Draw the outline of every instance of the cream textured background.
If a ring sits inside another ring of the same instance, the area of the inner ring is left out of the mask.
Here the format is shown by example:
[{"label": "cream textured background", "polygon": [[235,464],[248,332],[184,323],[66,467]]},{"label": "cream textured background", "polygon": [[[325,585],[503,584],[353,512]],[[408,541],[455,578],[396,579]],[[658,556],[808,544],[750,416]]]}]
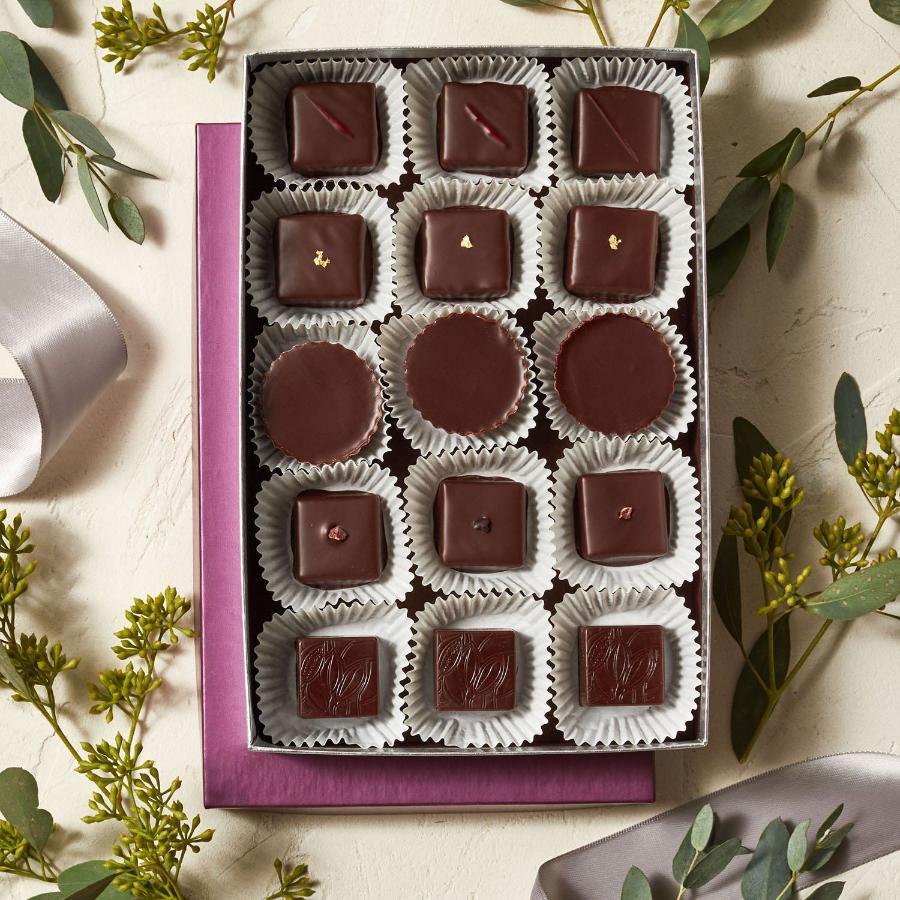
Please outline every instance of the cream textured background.
[{"label": "cream textured background", "polygon": [[[197,121],[235,121],[241,112],[237,50],[214,86],[188,73],[165,51],[151,53],[123,77],[97,61],[88,21],[102,3],[60,1],[62,29],[38,33],[12,0],[0,0],[0,28],[11,28],[41,49],[74,107],[100,122],[123,160],[160,174],[162,182],[128,185],[147,216],[150,237],[143,249],[98,231],[71,179],[56,209],[44,202],[18,136],[21,113],[0,102],[0,205],[79,270],[107,301],[126,330],[130,366],[27,494],[6,504],[26,513],[39,546],[40,574],[33,580],[34,626],[58,635],[84,658],[78,682],[109,663],[109,633],[118,625],[126,599],[173,583],[188,591],[193,581],[192,466],[191,460],[194,126]],[[867,513],[837,458],[832,433],[831,391],[843,368],[858,376],[874,424],[899,400],[896,313],[900,190],[898,77],[889,89],[852,107],[824,155],[812,152],[791,177],[800,199],[777,272],[767,276],[758,234],[748,261],[725,295],[715,300],[711,321],[714,505],[717,524],[732,498],[730,419],[745,414],[795,459],[810,496],[794,532],[802,536],[824,515]],[[524,814],[322,817],[210,812],[203,818],[218,830],[214,842],[186,864],[185,887],[197,898],[261,897],[276,854],[308,859],[329,900],[364,898],[501,900],[526,897],[540,861],[646,817],[654,810],[638,807]],[[809,126],[833,104],[803,99],[806,92],[831,77],[854,73],[868,81],[897,62],[900,30],[875,17],[865,0],[777,0],[767,16],[744,34],[720,43],[704,108],[708,197],[716,205],[730,185],[727,176],[796,123]],[[875,619],[854,624],[828,640],[787,699],[750,765],[740,769],[728,748],[728,710],[737,667],[733,647],[715,624],[712,745],[706,751],[659,754],[659,809],[771,767],[821,753],[855,749],[896,751],[900,725],[897,679],[900,639],[896,623]],[[581,16],[516,9],[493,0],[239,0],[231,40],[242,50],[305,47],[502,43],[590,44],[594,34]],[[28,766],[38,777],[43,802],[65,826],[55,845],[66,863],[105,854],[115,829],[79,825],[87,794],[64,753],[31,710],[3,702],[1,764]],[[194,655],[187,647],[167,672],[167,684],[152,704],[147,745],[164,773],[184,773],[187,809],[200,807],[200,750]],[[849,899],[900,897],[900,858],[894,856],[849,875]],[[619,44],[642,42],[657,11],[656,0],[608,3],[610,31]],[[29,897],[34,887],[0,880],[0,896]],[[192,3],[163,3],[172,20]],[[70,729],[96,729],[98,722],[72,721]],[[659,42],[671,42],[673,23],[667,24]],[[602,900],[619,891],[598,885]],[[697,0],[697,18],[711,0]],[[798,548],[810,556],[811,538]]]}]

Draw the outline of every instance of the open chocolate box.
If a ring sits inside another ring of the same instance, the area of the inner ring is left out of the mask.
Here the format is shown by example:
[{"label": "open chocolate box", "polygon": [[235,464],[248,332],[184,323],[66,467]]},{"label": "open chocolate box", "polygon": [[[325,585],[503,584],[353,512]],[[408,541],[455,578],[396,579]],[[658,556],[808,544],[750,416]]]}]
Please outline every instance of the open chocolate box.
[{"label": "open chocolate box", "polygon": [[708,714],[708,441],[702,154],[696,58],[689,50],[479,47],[265,53],[246,57],[242,176],[241,406],[242,540],[250,749],[290,753],[392,755],[613,752],[705,746]]}]

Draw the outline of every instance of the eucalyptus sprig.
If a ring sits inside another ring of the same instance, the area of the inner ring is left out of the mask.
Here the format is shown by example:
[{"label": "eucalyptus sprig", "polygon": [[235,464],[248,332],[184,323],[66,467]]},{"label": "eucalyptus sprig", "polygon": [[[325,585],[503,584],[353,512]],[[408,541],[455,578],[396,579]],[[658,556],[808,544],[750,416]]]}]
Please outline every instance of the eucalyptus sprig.
[{"label": "eucalyptus sprig", "polygon": [[98,192],[98,184],[106,193],[109,216],[126,237],[140,245],[145,239],[145,226],[140,211],[132,199],[116,190],[110,182],[111,174],[116,172],[143,178],[156,178],[150,174],[126,165],[116,159],[116,151],[94,123],[68,108],[63,92],[34,49],[10,32],[0,32],[0,95],[25,110],[22,128],[23,137],[43,193],[49,202],[55,202],[61,194],[66,170],[74,170],[91,212],[102,228],[109,230],[108,219]]},{"label": "eucalyptus sprig", "polygon": [[[20,630],[17,620],[35,565],[30,533],[18,515],[7,524],[5,511],[0,511],[0,687],[9,691],[12,700],[30,704],[45,720],[75,761],[75,769],[94,786],[84,823],[116,822],[122,831],[107,860],[89,860],[61,870],[46,850],[54,829],[52,814],[38,806],[38,787],[33,775],[17,767],[0,773],[0,872],[55,884],[58,892],[41,896],[83,900],[123,898],[185,899],[179,883],[184,861],[213,838],[213,830],[203,827],[199,815],[188,815],[179,797],[181,778],[164,781],[156,764],[146,757],[140,736],[147,700],[162,686],[161,661],[182,639],[195,636],[186,623],[192,605],[172,587],[155,596],[136,598],[125,614],[126,625],[115,633],[114,654],[123,665],[100,671],[96,683],[89,685],[90,712],[112,723],[118,718],[123,726],[102,740],[75,742],[62,722],[57,698],[58,682],[79,665],[80,659],[68,656],[59,642]],[[277,859],[273,865],[280,887],[266,899],[296,900],[314,895],[306,865],[287,868]]]},{"label": "eucalyptus sprig", "polygon": [[183,49],[179,58],[188,62],[189,71],[204,70],[210,82],[214,81],[226,32],[234,16],[235,0],[227,0],[214,8],[210,3],[196,10],[195,16],[180,28],[171,29],[159,4],[154,2],[151,16],[136,17],[130,0],[122,0],[120,8],[105,7],[93,25],[98,35],[95,43],[101,49],[107,51],[103,56],[104,61],[115,63],[115,71],[120,72],[148,48],[183,39],[189,45]]},{"label": "eucalyptus sprig", "polygon": [[[674,887],[665,886],[667,898],[677,888],[676,900],[681,900],[708,884],[724,872],[738,856],[749,855],[750,859],[741,879],[740,893],[743,900],[787,900],[795,895],[798,878],[804,874],[818,872],[830,861],[853,827],[852,823],[836,826],[843,811],[843,805],[838,806],[817,829],[810,844],[811,819],[805,819],[790,830],[781,818],[774,819],[765,827],[753,851],[745,848],[739,838],[730,838],[719,843],[712,843],[717,818],[711,806],[707,804],[700,809],[686,833],[673,859],[672,872]],[[621,900],[654,900],[654,890],[644,872],[638,866],[632,866],[627,873],[620,895]],[[809,895],[809,900],[835,900],[842,895],[844,882],[826,882]],[[660,896],[658,884],[655,895]]]},{"label": "eucalyptus sprig", "polygon": [[[723,624],[740,649],[744,661],[734,694],[731,723],[732,748],[740,761],[745,762],[787,690],[836,621],[843,624],[868,614],[900,618],[883,608],[900,596],[900,562],[896,548],[875,549],[885,524],[900,513],[900,463],[896,441],[900,434],[900,411],[894,409],[883,431],[875,433],[880,452],[867,451],[865,414],[856,380],[844,373],[834,394],[837,442],[848,469],[876,517],[870,530],[842,515],[821,522],[812,532],[823,552],[817,560],[801,566],[788,548],[792,515],[805,498],[789,459],[778,453],[756,427],[743,418],[734,420],[735,457],[744,503],[732,507],[718,550],[713,573],[713,598]],[[765,628],[748,650],[743,631],[743,606],[738,547],[751,558],[759,574],[760,600],[754,603],[755,613],[765,620]],[[824,620],[792,667],[791,617],[799,612]],[[809,591],[806,586],[817,567],[826,571],[829,583],[821,589]]]}]

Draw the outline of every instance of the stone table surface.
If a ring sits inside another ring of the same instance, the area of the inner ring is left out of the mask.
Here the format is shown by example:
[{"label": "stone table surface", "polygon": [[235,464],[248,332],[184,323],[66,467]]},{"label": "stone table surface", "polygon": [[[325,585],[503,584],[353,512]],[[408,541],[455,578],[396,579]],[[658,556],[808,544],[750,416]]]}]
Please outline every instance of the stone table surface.
[{"label": "stone table surface", "polygon": [[[267,0],[238,0],[227,63],[212,87],[165,50],[150,53],[123,76],[98,59],[90,23],[101,2],[57,3],[61,24],[53,33],[33,29],[14,0],[0,0],[0,28],[13,30],[39,48],[75,108],[99,122],[125,161],[160,174],[161,181],[128,184],[146,215],[149,239],[141,248],[97,229],[71,177],[56,208],[43,201],[19,136],[20,112],[1,102],[0,206],[51,246],[102,294],[124,327],[130,350],[129,366],[27,493],[5,503],[28,516],[42,566],[33,580],[34,626],[59,636],[82,660],[74,691],[110,660],[110,638],[130,597],[174,584],[190,592],[194,577],[192,465],[192,341],[195,124],[240,118],[240,51],[260,49],[459,44],[592,44],[594,35],[585,17],[517,8],[492,0]],[[811,529],[824,515],[866,520],[867,508],[843,468],[833,438],[832,391],[842,370],[859,379],[871,424],[882,422],[900,396],[897,332],[900,202],[898,80],[849,109],[823,154],[813,149],[791,177],[800,199],[776,272],[767,274],[760,233],[740,274],[713,304],[711,317],[713,510],[718,525],[734,497],[730,423],[735,414],[749,417],[795,461],[809,497],[796,519],[796,550],[814,559]],[[793,687],[749,765],[738,766],[730,750],[727,724],[737,665],[734,648],[717,621],[714,628],[711,744],[705,751],[659,753],[657,806],[524,813],[327,816],[207,812],[203,820],[218,830],[214,842],[187,863],[183,884],[193,899],[264,896],[275,855],[308,860],[326,899],[391,897],[395,900],[526,897],[539,862],[735,780],[805,757],[845,750],[895,751],[900,732],[900,634],[895,623],[877,617],[853,624],[829,639]],[[762,21],[718,45],[704,110],[708,201],[714,209],[744,162],[795,125],[813,125],[834,102],[804,99],[808,91],[832,77],[854,73],[869,81],[898,62],[900,30],[873,15],[866,0],[776,0]],[[44,802],[63,825],[58,854],[68,864],[107,853],[115,828],[80,825],[88,791],[33,710],[4,701],[2,765],[22,765],[35,772]],[[163,773],[183,775],[186,808],[200,809],[200,738],[194,653],[185,647],[166,669],[166,683],[151,705],[146,743]],[[849,874],[848,899],[900,897],[900,857],[895,855]],[[658,8],[654,0],[604,4],[614,42],[642,45]],[[68,728],[96,736],[102,724],[71,703],[65,712]],[[1,879],[0,897],[31,897],[35,885]],[[194,5],[162,3],[172,21]],[[674,21],[661,28],[658,44],[672,43]],[[699,18],[711,0],[699,0],[691,10]],[[598,887],[598,897],[618,897],[618,889]]]}]

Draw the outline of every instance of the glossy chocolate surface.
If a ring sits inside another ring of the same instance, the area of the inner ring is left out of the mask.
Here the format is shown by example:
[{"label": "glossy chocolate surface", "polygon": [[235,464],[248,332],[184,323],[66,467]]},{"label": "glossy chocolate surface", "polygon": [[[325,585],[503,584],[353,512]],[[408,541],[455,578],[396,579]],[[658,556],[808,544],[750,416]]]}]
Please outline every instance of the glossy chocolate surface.
[{"label": "glossy chocolate surface", "polygon": [[405,368],[406,389],[412,403],[426,420],[450,433],[475,434],[488,432],[502,425],[516,410],[524,395],[527,382],[525,357],[512,335],[498,321],[468,312],[461,312],[442,317],[427,325],[413,340],[407,352]]},{"label": "glossy chocolate surface", "polygon": [[434,659],[435,709],[443,711],[502,711],[515,709],[516,653],[515,631],[510,630],[465,630],[437,629],[434,635]]},{"label": "glossy chocolate surface", "polygon": [[491,572],[520,568],[525,564],[527,551],[527,489],[523,484],[507,478],[478,476],[458,476],[445,479],[438,485],[434,507],[434,529],[436,548],[443,564],[457,570],[473,572]]},{"label": "glossy chocolate surface", "polygon": [[615,174],[658,174],[660,166],[660,139],[661,103],[659,94],[623,86],[613,85],[580,89],[575,100],[572,137],[572,158],[577,174],[588,176]]},{"label": "glossy chocolate surface", "polygon": [[380,159],[380,137],[374,84],[365,82],[347,83],[310,83],[297,84],[289,93],[287,101],[287,124],[290,166],[297,172],[308,176],[323,175],[362,174],[373,171]]},{"label": "glossy chocolate surface", "polygon": [[496,299],[508,295],[511,289],[512,271],[512,231],[506,210],[472,206],[425,210],[416,240],[416,262],[421,290],[425,296],[434,299]]},{"label": "glossy chocolate surface", "polygon": [[282,304],[316,307],[351,307],[363,303],[367,297],[373,276],[372,239],[365,220],[361,215],[334,213],[303,213],[279,218],[275,230],[275,268],[277,297]]},{"label": "glossy chocolate surface", "polygon": [[665,700],[665,683],[664,630],[658,625],[633,625],[629,626],[581,626],[578,631],[579,649],[579,699],[582,706],[632,706],[661,705]]},{"label": "glossy chocolate surface", "polygon": [[301,718],[360,718],[378,715],[379,682],[378,638],[369,636],[354,637],[305,637],[297,640],[297,679],[298,711]]},{"label": "glossy chocolate surface", "polygon": [[668,502],[664,476],[661,472],[649,470],[628,470],[587,474],[580,477],[576,485],[575,512],[576,543],[579,554],[589,561],[609,566],[640,564],[664,556],[668,551]]},{"label": "glossy chocolate surface", "polygon": [[656,420],[669,403],[675,387],[675,364],[665,338],[650,325],[635,317],[619,314],[607,314],[587,320],[572,330],[562,342],[556,362],[554,377],[555,388],[562,403],[575,419],[594,431],[607,434],[626,435],[640,431]]},{"label": "glossy chocolate surface", "polygon": [[320,588],[336,588],[370,583],[380,579],[386,562],[386,545],[381,498],[376,494],[361,491],[339,490],[308,490],[299,494],[294,502],[291,523],[291,543],[293,555],[293,575],[298,582]]},{"label": "glossy chocolate surface", "polygon": [[572,294],[589,299],[625,300],[649,296],[655,291],[658,259],[659,217],[655,211],[632,208],[595,206],[576,206],[569,211],[565,263],[565,286]]},{"label": "glossy chocolate surface", "polygon": [[437,134],[439,161],[442,169],[508,177],[519,175],[526,169],[531,155],[530,138],[530,114],[528,90],[526,86],[493,82],[463,83],[449,82],[444,84],[438,101],[437,116]]},{"label": "glossy chocolate surface", "polygon": [[353,351],[337,343],[316,341],[296,345],[283,353],[271,364],[262,386],[262,416],[266,430],[275,446],[299,461],[319,465],[328,464],[349,458],[361,450],[375,434],[381,417],[381,393],[374,370]]}]

